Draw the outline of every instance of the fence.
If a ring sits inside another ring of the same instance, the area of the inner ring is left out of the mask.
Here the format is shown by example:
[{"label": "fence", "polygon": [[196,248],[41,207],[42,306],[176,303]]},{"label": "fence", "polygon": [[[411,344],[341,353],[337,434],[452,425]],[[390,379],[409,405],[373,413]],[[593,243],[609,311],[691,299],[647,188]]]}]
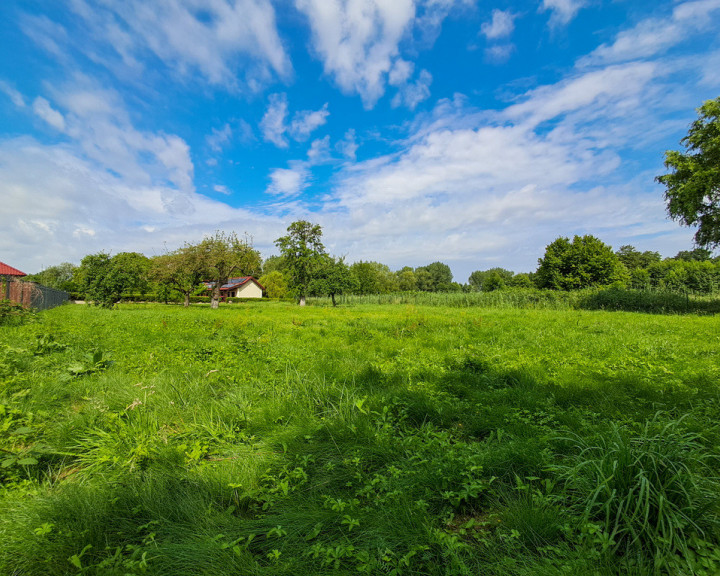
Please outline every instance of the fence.
[{"label": "fence", "polygon": [[27,282],[11,279],[7,277],[0,277],[0,299],[5,299],[28,308],[33,308],[39,310],[46,310],[60,305],[68,301],[69,296],[67,292],[55,289],[32,282]]}]

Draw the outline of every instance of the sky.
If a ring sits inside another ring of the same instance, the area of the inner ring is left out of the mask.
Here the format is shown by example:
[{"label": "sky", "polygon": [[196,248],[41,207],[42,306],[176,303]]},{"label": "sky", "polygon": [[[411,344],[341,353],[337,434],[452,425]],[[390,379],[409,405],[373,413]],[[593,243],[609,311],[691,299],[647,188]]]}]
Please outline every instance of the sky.
[{"label": "sky", "polygon": [[534,271],[547,245],[560,236],[593,234],[616,249],[627,244],[667,256],[692,248],[694,230],[667,219],[662,188],[654,179],[665,172],[662,155],[680,144],[703,101],[720,96],[720,0],[662,1],[624,0],[120,0],[3,0],[0,4],[0,260],[29,274],[97,252],[137,251],[153,257],[222,230],[248,237],[265,258],[278,252],[273,243],[295,219],[321,224],[326,250],[350,262],[373,260],[397,269],[440,261],[451,266],[455,281],[464,283],[472,271],[499,266],[518,272]]}]

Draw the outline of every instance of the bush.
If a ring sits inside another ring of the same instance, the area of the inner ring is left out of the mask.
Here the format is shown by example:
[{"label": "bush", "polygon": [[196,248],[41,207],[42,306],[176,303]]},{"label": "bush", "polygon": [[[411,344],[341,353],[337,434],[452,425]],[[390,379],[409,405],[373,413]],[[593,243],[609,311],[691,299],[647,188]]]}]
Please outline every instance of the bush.
[{"label": "bush", "polygon": [[8,300],[0,300],[0,325],[11,325],[20,324],[26,320],[32,313],[32,311]]}]

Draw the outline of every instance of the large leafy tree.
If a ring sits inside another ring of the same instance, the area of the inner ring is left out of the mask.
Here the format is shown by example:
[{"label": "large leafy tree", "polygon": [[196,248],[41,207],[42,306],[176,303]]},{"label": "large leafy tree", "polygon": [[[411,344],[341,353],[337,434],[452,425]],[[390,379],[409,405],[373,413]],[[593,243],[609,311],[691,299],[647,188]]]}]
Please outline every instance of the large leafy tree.
[{"label": "large leafy tree", "polygon": [[104,307],[112,307],[125,294],[133,292],[145,292],[148,287],[148,271],[150,264],[149,259],[140,253],[119,253],[111,258],[107,253],[101,252],[97,254],[87,255],[82,261],[76,275],[80,289],[85,295],[86,299]]},{"label": "large leafy tree", "polygon": [[75,292],[77,288],[75,277],[78,267],[69,262],[65,262],[55,266],[51,266],[36,274],[26,277],[25,280],[34,281],[49,287],[70,292]]},{"label": "large leafy tree", "polygon": [[151,278],[162,285],[169,287],[183,294],[185,307],[189,307],[190,296],[206,276],[205,263],[199,245],[186,244],[185,246],[173,252],[161,255],[152,260],[149,274]]},{"label": "large leafy tree", "polygon": [[568,238],[560,237],[546,247],[545,256],[539,260],[539,267],[536,274],[536,280],[539,287],[544,288],[568,290],[613,284],[620,282],[626,282],[628,277],[627,269],[623,266],[612,248],[593,236],[587,235],[581,237],[576,235],[571,243]]},{"label": "large leafy tree", "polygon": [[[418,283],[418,288],[427,291],[438,292],[452,290],[451,286],[453,277],[450,267],[443,263],[438,261],[416,269],[415,272]],[[428,273],[423,275],[423,271]]]},{"label": "large leafy tree", "polygon": [[712,248],[720,245],[720,97],[714,100],[707,100],[698,110],[698,118],[691,126],[687,136],[681,140],[685,151],[665,151],[665,167],[672,172],[656,177],[666,188],[665,195],[669,216],[687,226],[697,226],[695,240],[698,245]]},{"label": "large leafy tree", "polygon": [[229,234],[218,231],[213,236],[207,237],[197,246],[198,256],[204,264],[202,268],[207,280],[212,282],[212,291],[211,308],[218,308],[220,297],[220,289],[231,278],[238,276],[258,276],[261,269],[261,260],[259,252],[252,247],[251,241],[247,237],[241,240],[234,232]]},{"label": "large leafy tree", "polygon": [[292,223],[287,229],[287,235],[277,239],[274,243],[279,249],[283,258],[289,286],[296,294],[300,305],[304,307],[310,284],[314,278],[321,264],[321,258],[325,253],[325,248],[322,242],[322,226],[301,220]]},{"label": "large leafy tree", "polygon": [[322,255],[318,263],[318,267],[309,287],[310,293],[314,295],[330,296],[333,306],[337,306],[336,299],[336,295],[342,294],[351,291],[354,286],[353,278],[348,267],[345,263],[343,258],[337,258],[327,255]]},{"label": "large leafy tree", "polygon": [[476,291],[491,291],[500,289],[509,284],[514,275],[513,272],[499,267],[495,267],[484,271],[475,271],[470,274],[468,282]]}]

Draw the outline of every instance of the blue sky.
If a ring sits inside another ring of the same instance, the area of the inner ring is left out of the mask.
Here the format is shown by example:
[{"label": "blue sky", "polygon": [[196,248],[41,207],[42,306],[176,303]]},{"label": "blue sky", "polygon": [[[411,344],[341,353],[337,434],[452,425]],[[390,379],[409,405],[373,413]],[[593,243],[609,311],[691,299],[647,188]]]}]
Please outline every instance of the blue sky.
[{"label": "blue sky", "polygon": [[441,261],[450,264],[457,281],[465,282],[471,271],[496,266],[532,272],[547,245],[560,235],[594,234],[617,249],[624,243],[670,256],[692,246],[693,231],[666,219],[662,188],[653,179],[663,172],[663,151],[677,148],[702,101],[720,96],[720,0],[653,2],[641,0],[539,0],[526,2],[453,0],[3,0],[0,13],[0,260],[30,273],[64,261],[78,262],[86,253],[132,251],[156,255],[219,230],[247,233],[265,258],[275,252],[273,243],[293,220],[306,219],[322,224],[327,248],[348,261],[377,260],[395,269]]}]

